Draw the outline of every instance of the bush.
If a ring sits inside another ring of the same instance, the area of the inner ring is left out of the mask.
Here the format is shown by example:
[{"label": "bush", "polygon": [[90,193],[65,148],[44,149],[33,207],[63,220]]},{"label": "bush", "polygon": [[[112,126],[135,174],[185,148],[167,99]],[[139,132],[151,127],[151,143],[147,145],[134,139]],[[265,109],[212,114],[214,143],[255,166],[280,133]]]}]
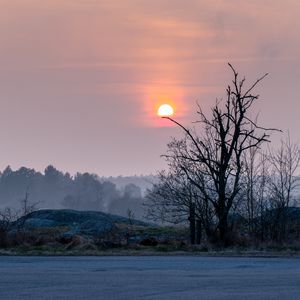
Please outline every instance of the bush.
[{"label": "bush", "polygon": [[139,244],[143,246],[157,246],[158,244],[158,242],[156,238],[152,237],[148,238],[141,240]]}]

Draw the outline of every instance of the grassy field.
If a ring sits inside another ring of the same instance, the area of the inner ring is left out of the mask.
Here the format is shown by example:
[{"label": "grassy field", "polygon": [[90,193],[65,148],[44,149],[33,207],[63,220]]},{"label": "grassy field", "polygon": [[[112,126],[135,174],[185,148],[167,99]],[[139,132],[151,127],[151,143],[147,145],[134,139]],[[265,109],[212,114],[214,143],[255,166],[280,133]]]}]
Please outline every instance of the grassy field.
[{"label": "grassy field", "polygon": [[180,256],[226,256],[259,257],[300,257],[300,247],[276,246],[269,246],[259,249],[232,248],[226,249],[218,249],[220,250],[199,246],[191,246],[179,247],[172,245],[144,246],[136,245],[137,246],[127,247],[123,246],[121,247],[104,249],[101,247],[96,247],[92,249],[79,249],[81,248],[67,250],[63,247],[50,247],[45,245],[43,246],[22,246],[4,249],[0,249],[0,255],[27,256]]}]

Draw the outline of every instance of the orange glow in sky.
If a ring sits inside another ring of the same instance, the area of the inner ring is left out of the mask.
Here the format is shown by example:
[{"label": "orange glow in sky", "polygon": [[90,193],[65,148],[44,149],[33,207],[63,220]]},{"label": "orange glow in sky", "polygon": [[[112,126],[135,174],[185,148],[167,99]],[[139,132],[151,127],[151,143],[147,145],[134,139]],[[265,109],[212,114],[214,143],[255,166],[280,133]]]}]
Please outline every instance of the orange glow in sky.
[{"label": "orange glow in sky", "polygon": [[[184,90],[179,86],[167,84],[169,83],[165,80],[157,80],[160,84],[153,84],[145,85],[143,90],[144,96],[142,99],[144,106],[144,112],[141,117],[143,118],[142,123],[147,127],[155,127],[153,128],[162,127],[174,127],[174,124],[168,120],[159,117],[159,110],[162,105],[167,104],[173,109],[174,119],[182,121],[186,117],[188,108],[189,108],[189,103],[186,102],[187,97],[184,92]],[[166,73],[166,77],[170,77],[172,76]]]},{"label": "orange glow in sky", "polygon": [[[267,127],[291,130],[291,136],[299,137],[299,99],[298,92],[300,68],[300,41],[299,37],[300,19],[300,0],[275,1],[269,0],[236,1],[172,0],[124,0],[120,1],[90,0],[0,0],[0,126],[1,152],[0,171],[10,164],[13,169],[25,165],[41,171],[50,163],[63,170],[74,174],[87,171],[104,175],[149,174],[164,167],[164,161],[161,157],[171,136],[182,137],[182,130],[170,120],[158,116],[159,106],[169,104],[174,110],[173,120],[190,127],[198,119],[197,104],[209,115],[216,100],[226,96],[226,85],[232,81],[232,75],[227,65],[228,61],[250,82],[269,71],[270,76],[258,86],[262,101],[257,102],[257,110],[262,112],[263,122]],[[238,48],[233,41],[239,41]]]}]

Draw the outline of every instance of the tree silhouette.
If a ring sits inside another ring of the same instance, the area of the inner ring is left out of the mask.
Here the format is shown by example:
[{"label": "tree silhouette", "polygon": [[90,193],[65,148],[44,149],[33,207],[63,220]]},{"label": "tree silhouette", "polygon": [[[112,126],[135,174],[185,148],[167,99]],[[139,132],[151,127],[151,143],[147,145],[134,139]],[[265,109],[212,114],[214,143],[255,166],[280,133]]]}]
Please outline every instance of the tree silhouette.
[{"label": "tree silhouette", "polygon": [[230,242],[229,235],[228,216],[240,190],[240,181],[243,170],[243,153],[248,150],[260,147],[263,142],[269,141],[269,136],[268,131],[273,129],[267,129],[262,127],[257,124],[256,120],[251,119],[250,112],[253,105],[259,96],[251,93],[259,82],[265,78],[267,74],[261,77],[252,84],[249,88],[245,88],[245,78],[240,79],[235,69],[229,63],[229,66],[233,73],[233,79],[232,84],[227,87],[227,96],[225,101],[217,101],[211,110],[212,114],[210,118],[206,116],[198,104],[198,121],[195,123],[200,127],[200,131],[186,127],[170,117],[165,117],[182,129],[185,136],[181,139],[174,139],[168,146],[168,151],[165,156],[171,168],[182,170],[189,180],[199,191],[203,199],[212,205],[217,219],[217,225],[214,233],[221,245],[226,245]]}]

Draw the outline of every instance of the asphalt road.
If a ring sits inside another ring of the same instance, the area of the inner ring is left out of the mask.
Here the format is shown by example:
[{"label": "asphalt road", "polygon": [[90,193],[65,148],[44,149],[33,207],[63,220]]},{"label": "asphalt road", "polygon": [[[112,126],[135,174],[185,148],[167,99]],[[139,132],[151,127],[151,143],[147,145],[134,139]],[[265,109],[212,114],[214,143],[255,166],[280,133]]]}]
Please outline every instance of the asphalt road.
[{"label": "asphalt road", "polygon": [[1,256],[0,261],[0,299],[103,299],[107,300],[114,299],[185,299],[286,299],[291,300],[300,298],[300,259],[284,258],[251,258],[179,257],[9,257]]}]

